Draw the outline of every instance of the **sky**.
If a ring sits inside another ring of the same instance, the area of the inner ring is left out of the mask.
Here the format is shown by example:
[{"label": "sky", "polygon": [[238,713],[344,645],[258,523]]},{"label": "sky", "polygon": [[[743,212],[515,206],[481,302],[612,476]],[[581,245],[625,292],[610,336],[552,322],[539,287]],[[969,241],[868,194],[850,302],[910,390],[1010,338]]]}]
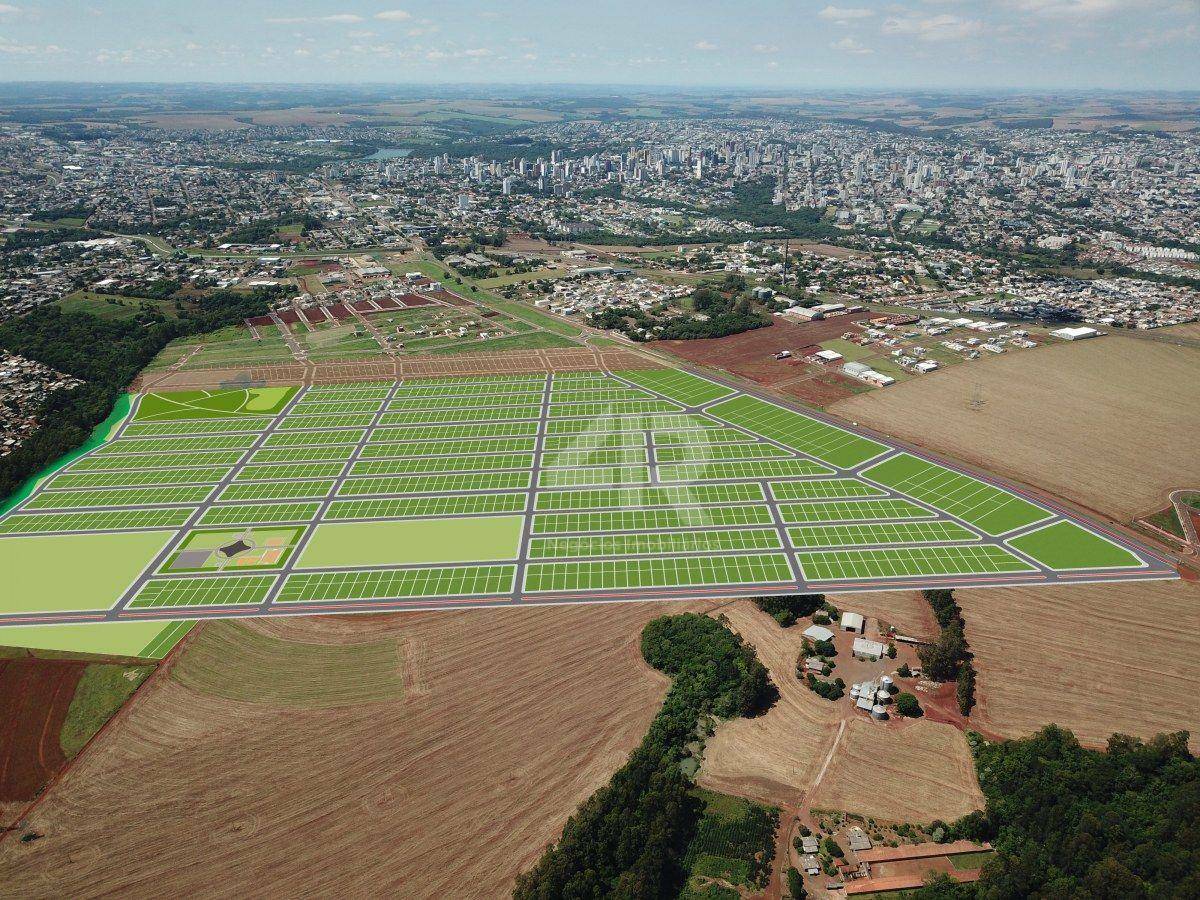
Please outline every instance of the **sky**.
[{"label": "sky", "polygon": [[1112,89],[1200,90],[1200,0],[815,0],[420,0],[289,0],[18,0],[0,3],[0,80],[333,83],[502,83],[712,86],[771,88]]}]

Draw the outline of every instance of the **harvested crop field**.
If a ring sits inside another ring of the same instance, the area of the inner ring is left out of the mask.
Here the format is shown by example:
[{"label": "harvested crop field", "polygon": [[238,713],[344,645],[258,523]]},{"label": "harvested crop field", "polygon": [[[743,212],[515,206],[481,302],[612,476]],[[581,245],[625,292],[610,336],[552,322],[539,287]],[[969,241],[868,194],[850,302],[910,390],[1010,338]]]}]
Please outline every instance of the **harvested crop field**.
[{"label": "harvested crop field", "polygon": [[[840,402],[831,407],[831,412],[911,442],[953,456],[1077,502],[1121,521],[1163,506],[1171,489],[1200,484],[1200,378],[1200,350],[1151,341],[1115,336],[971,362]],[[978,411],[970,407],[977,384],[985,405]]]},{"label": "harvested crop field", "polygon": [[849,721],[830,765],[810,802],[813,807],[846,811],[894,821],[927,821],[937,818],[948,822],[984,805],[979,787],[971,754],[962,732],[950,725],[921,720],[905,722],[902,731],[884,729],[862,717]]},{"label": "harvested crop field", "polygon": [[[885,819],[926,820],[960,815],[977,806],[978,789],[964,736],[951,726],[932,723],[900,723],[887,727],[871,723],[852,711],[847,701],[832,703],[821,699],[795,678],[795,665],[802,641],[802,625],[784,630],[747,600],[721,607],[733,628],[755,647],[781,693],[777,704],[763,716],[722,723],[708,743],[698,782],[705,787],[795,809],[807,804],[848,810]],[[933,625],[927,604],[914,592],[882,592],[841,598],[838,605],[894,623],[903,631],[920,636],[931,635]],[[814,796],[809,796],[836,739],[838,746]],[[848,717],[845,733],[838,739],[839,724]]]},{"label": "harvested crop field", "polygon": [[[210,622],[194,634],[169,673],[161,673],[134,699],[120,723],[103,734],[28,818],[28,827],[46,836],[29,844],[10,839],[0,845],[0,882],[20,881],[26,894],[69,896],[114,892],[129,897],[156,897],[167,878],[178,893],[201,897],[254,893],[266,882],[278,893],[401,894],[407,897],[497,897],[509,892],[514,879],[559,834],[568,815],[610,776],[642,737],[668,685],[640,659],[639,634],[646,620],[688,608],[680,604],[621,604],[385,616]],[[243,685],[280,686],[275,697],[255,697]],[[224,669],[211,664],[217,653],[228,654]]]},{"label": "harvested crop field", "polygon": [[1163,731],[1191,730],[1193,751],[1200,750],[1200,715],[1188,698],[1200,695],[1200,676],[1194,662],[1200,658],[1200,584],[1184,581],[1160,581],[1117,585],[1059,585],[1030,588],[983,589],[955,592],[967,623],[966,634],[975,658],[983,719],[990,729],[1009,737],[1024,736],[1051,722],[1071,729],[1087,745],[1102,746],[1114,731],[1146,738]]},{"label": "harvested crop field", "polygon": [[88,664],[80,661],[30,658],[0,659],[0,721],[6,724],[0,731],[0,802],[33,800],[48,781],[67,763],[60,742],[60,733],[77,686]]}]

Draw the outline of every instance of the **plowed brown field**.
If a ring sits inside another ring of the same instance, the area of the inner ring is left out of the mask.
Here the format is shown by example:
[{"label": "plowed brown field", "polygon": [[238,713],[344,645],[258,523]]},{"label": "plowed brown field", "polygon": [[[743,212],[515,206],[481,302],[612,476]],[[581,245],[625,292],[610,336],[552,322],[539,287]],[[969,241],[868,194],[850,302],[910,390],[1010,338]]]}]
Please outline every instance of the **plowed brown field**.
[{"label": "plowed brown field", "polygon": [[170,674],[152,680],[119,724],[105,732],[29,817],[28,827],[46,836],[27,845],[11,839],[0,845],[0,884],[19,884],[27,895],[153,897],[169,884],[172,894],[206,897],[235,894],[326,895],[495,898],[509,892],[514,878],[559,834],[567,816],[620,766],[643,735],[668,685],[642,662],[638,646],[641,626],[655,616],[688,608],[678,604],[620,604],[367,617],[303,618],[207,623],[182,652]]},{"label": "plowed brown field", "polygon": [[33,800],[46,783],[67,763],[60,742],[60,733],[77,686],[87,666],[86,662],[30,658],[0,659],[0,798],[0,802]]},{"label": "plowed brown field", "polygon": [[1097,585],[1063,585],[963,591],[955,592],[967,623],[966,634],[976,658],[983,715],[990,728],[1008,737],[1022,736],[1052,722],[1071,729],[1084,743],[1102,746],[1114,731],[1145,737],[1164,731],[1190,730],[1192,750],[1200,752],[1200,713],[1191,699],[1200,695],[1200,585],[1181,581]]}]

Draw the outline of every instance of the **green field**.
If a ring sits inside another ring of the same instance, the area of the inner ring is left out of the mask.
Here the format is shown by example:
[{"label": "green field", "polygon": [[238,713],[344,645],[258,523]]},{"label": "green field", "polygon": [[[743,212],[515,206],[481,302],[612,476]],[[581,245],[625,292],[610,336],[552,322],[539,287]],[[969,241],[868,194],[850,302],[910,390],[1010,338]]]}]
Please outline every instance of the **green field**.
[{"label": "green field", "polygon": [[[123,402],[83,449],[65,457],[16,494],[0,523],[0,568],[9,578],[0,615],[108,610],[145,577],[127,609],[176,611],[224,605],[268,613],[272,603],[322,604],[322,612],[341,602],[413,599],[412,609],[467,596],[505,604],[517,593],[596,592],[626,596],[727,596],[738,591],[803,590],[842,580],[861,590],[908,578],[912,586],[1045,580],[1049,571],[1125,570],[1130,577],[1167,576],[1170,570],[1077,522],[998,486],[811,417],[681,372],[657,368],[614,376],[592,371],[517,376],[453,377],[314,388],[154,393],[140,399],[133,423]],[[165,653],[181,633],[152,627],[118,640],[78,629],[78,646],[118,646],[143,655]],[[541,418],[548,385],[552,418]]]},{"label": "green field", "polygon": [[0,630],[0,645],[41,650],[122,657],[133,657],[156,660],[164,657],[193,626],[194,622],[186,620],[175,622],[148,621],[42,626],[27,626]]},{"label": "green field", "polygon": [[954,522],[935,521],[931,522],[886,523],[855,525],[806,526],[788,529],[788,533],[794,547],[849,547],[867,545],[961,542],[978,540],[978,535]]},{"label": "green field", "polygon": [[683,371],[662,368],[658,369],[623,371],[615,373],[618,377],[689,406],[697,406],[733,394],[731,389]]},{"label": "green field", "polygon": [[1134,555],[1112,542],[1071,522],[1061,521],[1052,525],[1040,528],[1009,541],[1009,545],[1054,569],[1063,570],[1102,568],[1140,567],[1142,563]]},{"label": "green field", "polygon": [[0,604],[0,612],[8,613],[50,610],[109,609],[173,535],[170,531],[139,532],[4,538],[0,543],[0,572],[4,573],[5,589]]},{"label": "green field", "polygon": [[799,459],[783,459],[779,460],[753,460],[687,464],[659,465],[659,479],[665,482],[691,482],[733,479],[753,479],[834,475],[833,470],[809,460]]},{"label": "green field", "polygon": [[614,511],[540,514],[533,518],[533,532],[537,534],[577,532],[633,531],[645,530],[770,524],[773,520],[768,506],[727,506],[682,508],[621,510]]},{"label": "green field", "polygon": [[526,495],[518,493],[501,494],[450,495],[444,496],[407,498],[386,498],[367,500],[338,500],[331,504],[326,518],[335,520],[465,515],[523,511],[526,505]]},{"label": "green field", "polygon": [[366,572],[322,573],[317,574],[295,573],[288,577],[278,597],[279,602],[305,602],[339,600],[364,600],[385,598],[467,596],[486,594],[504,594],[511,591],[515,573],[514,565],[439,568],[375,570]]},{"label": "green field", "polygon": [[507,560],[517,557],[521,536],[522,518],[518,516],[429,519],[402,521],[350,522],[318,525],[298,561],[297,566],[304,568]]},{"label": "green field", "polygon": [[847,467],[860,464],[887,450],[884,445],[804,415],[749,396],[744,395],[717,404],[708,410],[712,415],[752,431],[835,466]]},{"label": "green field", "polygon": [[128,529],[140,529],[179,526],[185,523],[194,510],[190,507],[177,508],[139,509],[114,509],[89,512],[49,513],[35,514],[16,514],[0,520],[0,534],[21,534]]},{"label": "green field", "polygon": [[711,585],[761,584],[765,585],[791,582],[795,580],[784,554],[762,554],[742,556],[687,557],[671,559],[626,560],[621,559],[579,562],[530,563],[526,571],[525,591],[532,592],[613,589],[696,587]]},{"label": "green field", "polygon": [[256,604],[264,600],[276,576],[245,575],[196,578],[155,579],[148,581],[130,602],[129,607],[135,609],[142,608]]},{"label": "green field", "polygon": [[567,491],[548,491],[537,495],[536,510],[541,511],[646,506],[672,506],[684,504],[711,504],[761,501],[765,498],[762,490],[756,483],[661,487],[621,488],[602,490]]},{"label": "green field", "polygon": [[656,460],[661,463],[692,462],[708,462],[753,459],[764,459],[788,457],[788,452],[768,443],[738,444],[702,444],[656,448]]},{"label": "green field", "polygon": [[933,514],[923,508],[904,499],[871,500],[794,503],[781,504],[779,508],[783,521],[787,523],[802,523],[898,519],[932,518]]},{"label": "green field", "polygon": [[688,532],[653,532],[638,534],[606,535],[533,539],[530,546],[530,559],[650,555],[687,553],[748,551],[778,549],[781,545],[778,533],[773,529],[737,529]]}]

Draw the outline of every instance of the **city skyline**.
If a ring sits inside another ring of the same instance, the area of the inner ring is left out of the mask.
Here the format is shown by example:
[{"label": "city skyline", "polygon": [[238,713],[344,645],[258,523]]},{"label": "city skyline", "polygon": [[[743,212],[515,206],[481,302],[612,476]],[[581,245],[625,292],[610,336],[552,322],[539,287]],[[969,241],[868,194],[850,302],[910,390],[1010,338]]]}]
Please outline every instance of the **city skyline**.
[{"label": "city skyline", "polygon": [[0,81],[496,84],[582,84],[791,89],[847,88],[1188,90],[1200,86],[1200,3],[1190,0],[1151,3],[1146,0],[925,0],[901,3],[855,0],[791,3],[764,0],[735,9],[709,3],[641,5],[621,0],[596,8],[529,0],[503,5],[468,0],[449,10],[431,2],[301,0],[291,4],[217,1],[187,8],[141,0],[83,6],[62,0],[0,4]]}]

